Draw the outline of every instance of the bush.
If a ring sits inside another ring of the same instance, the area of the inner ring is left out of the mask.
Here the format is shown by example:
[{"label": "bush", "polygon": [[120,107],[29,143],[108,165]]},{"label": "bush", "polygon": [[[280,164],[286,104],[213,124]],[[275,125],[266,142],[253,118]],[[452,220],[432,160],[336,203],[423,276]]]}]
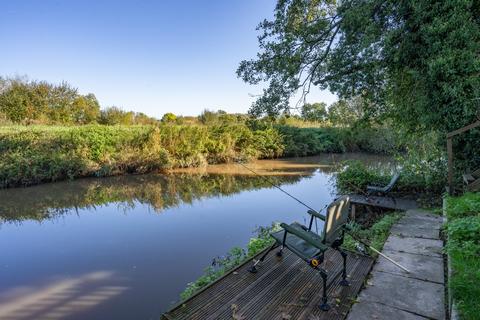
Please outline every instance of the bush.
[{"label": "bush", "polygon": [[328,128],[300,128],[288,126],[276,126],[276,127],[282,135],[286,146],[284,153],[285,156],[305,156],[314,155],[325,152],[331,152],[336,153],[345,152],[346,150],[339,136],[334,129]]},{"label": "bush", "polygon": [[[446,171],[443,167],[443,161],[440,161],[440,166],[427,160],[422,160],[418,158],[405,157],[399,160],[400,164],[399,169],[394,169],[400,171],[400,177],[395,186],[393,192],[407,193],[412,194],[416,192],[442,194],[446,181],[445,180]],[[362,193],[366,191],[367,185],[384,185],[388,184],[392,177],[392,169],[375,167],[370,167],[358,161],[346,161],[341,166],[343,167],[337,175],[337,187],[343,192],[347,192]]]},{"label": "bush", "polygon": [[[214,125],[177,125],[172,123],[156,125],[90,125],[65,127],[57,126],[0,126],[0,151],[3,157],[0,161],[0,187],[25,186],[34,184],[88,176],[106,176],[127,173],[143,173],[153,171],[159,171],[174,167],[188,167],[242,160],[273,158],[284,156],[300,156],[315,155],[326,152],[343,152],[347,150],[344,143],[347,129],[329,128],[302,128],[274,125],[268,122],[256,120],[228,122],[223,120]],[[222,113],[218,119],[228,116]]]},{"label": "bush", "polygon": [[165,125],[155,126],[113,126],[91,125],[71,127],[36,126],[28,127],[4,127],[0,129],[0,151],[2,155],[0,162],[0,187],[23,186],[44,182],[88,176],[105,176],[126,173],[142,173],[176,167],[200,166],[209,163],[221,163],[240,159],[269,158],[281,156],[284,148],[283,139],[276,129],[250,130],[246,125],[238,124],[230,125],[200,126]]}]

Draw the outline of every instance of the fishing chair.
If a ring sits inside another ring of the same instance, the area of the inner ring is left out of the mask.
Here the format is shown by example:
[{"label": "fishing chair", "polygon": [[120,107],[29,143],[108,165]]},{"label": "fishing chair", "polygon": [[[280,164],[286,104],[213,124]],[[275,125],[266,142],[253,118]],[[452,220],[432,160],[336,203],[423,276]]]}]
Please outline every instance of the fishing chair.
[{"label": "fishing chair", "polygon": [[392,178],[388,184],[389,185],[384,186],[372,185],[367,186],[367,196],[370,196],[374,194],[386,195],[390,193],[390,192],[393,188],[398,180],[400,176],[400,173],[396,173]]},{"label": "fishing chair", "polygon": [[[311,216],[308,228],[297,222],[288,225],[284,223],[280,224],[283,230],[270,234],[275,240],[275,244],[258,260],[257,260],[249,270],[252,274],[257,272],[256,266],[265,259],[269,252],[280,246],[280,250],[275,254],[280,258],[282,255],[282,249],[287,248],[292,252],[308,263],[311,267],[319,271],[323,282],[323,289],[322,302],[320,306],[321,310],[327,311],[331,308],[327,302],[327,271],[320,266],[324,260],[324,255],[327,250],[332,248],[338,251],[341,255],[343,259],[342,279],[339,285],[346,286],[350,285],[347,279],[346,265],[347,254],[340,248],[343,243],[345,230],[349,215],[350,199],[346,196],[337,199],[327,207],[327,217],[317,212],[312,210],[307,211]],[[317,234],[311,230],[315,218],[325,221],[323,233]]]}]

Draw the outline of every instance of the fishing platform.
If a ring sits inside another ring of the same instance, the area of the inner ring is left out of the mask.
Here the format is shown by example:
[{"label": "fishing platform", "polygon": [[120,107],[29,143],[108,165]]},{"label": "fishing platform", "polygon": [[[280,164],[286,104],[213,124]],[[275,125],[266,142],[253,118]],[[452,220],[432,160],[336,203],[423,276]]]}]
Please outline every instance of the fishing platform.
[{"label": "fishing platform", "polygon": [[349,195],[352,207],[354,211],[356,206],[374,207],[382,209],[387,209],[399,211],[405,211],[413,209],[418,209],[418,205],[416,201],[411,199],[379,196],[370,196],[355,194]]},{"label": "fishing platform", "polygon": [[[301,258],[287,249],[281,257],[273,253],[267,255],[264,261],[257,268],[257,272],[253,274],[249,271],[254,260],[258,260],[269,249],[267,249],[227,273],[186,300],[180,302],[162,315],[161,320],[228,319],[240,320],[261,319],[276,319],[280,320],[297,319],[302,320],[345,319],[374,263],[374,259],[369,256],[353,252],[347,251],[346,270],[349,286],[341,286],[343,258],[338,251],[329,248],[325,253],[323,267],[328,274],[333,275],[327,278],[327,294],[330,307],[329,311],[324,311],[319,307],[322,303],[323,280],[319,271],[312,268]],[[370,211],[374,208],[403,211],[417,207],[416,201],[389,197],[354,195],[349,195],[352,214],[360,208]]]},{"label": "fishing platform", "polygon": [[321,304],[322,280],[319,272],[311,268],[301,259],[287,250],[282,257],[278,257],[273,253],[268,255],[256,274],[248,272],[253,259],[247,261],[188,299],[175,306],[169,311],[162,315],[162,320],[199,319],[235,319],[239,320],[256,319],[344,319],[362,286],[373,264],[373,258],[352,252],[348,252],[347,271],[350,286],[340,286],[342,263],[342,256],[334,250],[327,251],[324,263],[327,271],[338,276],[329,278],[327,282],[329,302],[332,308],[326,312],[317,307]]}]

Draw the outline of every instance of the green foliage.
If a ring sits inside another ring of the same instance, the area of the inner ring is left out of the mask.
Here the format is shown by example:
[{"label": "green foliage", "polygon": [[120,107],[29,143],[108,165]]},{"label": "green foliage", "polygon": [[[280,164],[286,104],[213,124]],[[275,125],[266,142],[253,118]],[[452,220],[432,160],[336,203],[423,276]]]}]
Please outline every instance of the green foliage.
[{"label": "green foliage", "polygon": [[133,124],[134,114],[133,112],[128,112],[124,111],[118,107],[112,106],[101,111],[99,119],[99,124],[110,125],[128,125]]},{"label": "green foliage", "polygon": [[28,81],[20,79],[0,79],[0,110],[10,122],[27,124],[34,123],[71,124],[83,124],[95,121],[99,115],[100,109],[97,99],[93,94],[83,95],[78,94],[77,90],[64,82],[59,85],[53,85],[46,82]]},{"label": "green foliage", "polygon": [[377,169],[379,168],[373,168],[365,165],[359,161],[347,161],[342,164],[344,166],[343,170],[338,173],[336,178],[337,187],[343,192],[349,192],[360,193],[365,192],[368,185],[383,185],[387,184],[390,177],[385,173]]},{"label": "green foliage", "polygon": [[282,155],[284,147],[283,137],[271,127],[264,130],[251,130],[245,125],[236,125],[192,126],[166,125],[156,126],[110,126],[92,125],[73,127],[46,127],[42,126],[22,127],[3,127],[0,131],[0,151],[2,155],[0,162],[0,187],[23,186],[44,182],[88,176],[103,176],[127,173],[141,173],[162,170],[173,167],[187,167],[245,159],[276,157]]},{"label": "green foliage", "polygon": [[449,219],[454,219],[472,215],[480,215],[480,193],[467,193],[460,197],[447,197],[447,215]]},{"label": "green foliage", "polygon": [[97,123],[113,125],[118,124],[128,125],[139,124],[154,124],[158,121],[141,113],[127,112],[116,107],[106,108],[100,112],[100,106],[94,94],[80,95],[77,90],[64,81],[58,85],[51,84],[44,81],[29,81],[21,78],[9,79],[4,79],[0,77],[0,119],[4,118],[10,122],[24,124],[50,124],[79,125]]},{"label": "green foliage", "polygon": [[[378,0],[356,1],[278,0],[272,20],[265,20],[259,24],[259,52],[256,59],[241,62],[236,74],[251,85],[267,81],[267,87],[250,109],[251,114],[274,116],[288,111],[290,98],[300,90],[304,93],[309,92],[312,85],[337,93],[342,99],[361,97],[366,102],[361,109],[353,108],[361,114],[354,114],[347,102],[341,101],[331,107],[330,121],[346,126],[360,116],[380,120],[385,118],[392,119],[394,125],[413,133],[434,131],[444,134],[469,124],[475,120],[479,109],[480,85],[480,62],[478,55],[480,47],[480,4],[473,0],[429,1],[388,1]],[[479,131],[461,136],[455,146],[458,156],[472,162],[474,151],[480,148]],[[477,166],[480,161],[477,155]]]},{"label": "green foliage", "polygon": [[352,126],[354,127],[347,127],[336,130],[346,149],[350,151],[360,151],[381,154],[395,154],[404,151],[406,145],[399,140],[398,134],[388,127]]},{"label": "green foliage", "polygon": [[449,289],[457,305],[462,319],[477,319],[480,306],[478,298],[480,294],[480,288],[478,284],[480,280],[480,193],[469,193],[457,198],[447,197],[446,212],[449,220],[446,226],[448,238],[446,249],[448,253],[453,272],[449,280]]},{"label": "green foliage", "polygon": [[177,119],[177,116],[174,114],[169,112],[164,114],[161,120],[164,123],[175,123]]},{"label": "green foliage", "polygon": [[480,245],[480,211],[477,211],[477,216],[472,216],[455,219],[450,223],[448,224],[447,229],[449,242],[452,241],[464,243],[470,241],[477,245]]},{"label": "green foliage", "polygon": [[360,97],[356,97],[347,100],[343,99],[333,103],[329,108],[328,113],[328,119],[333,125],[343,127],[352,127],[358,122],[365,118],[365,110],[368,102]]},{"label": "green foliage", "polygon": [[[446,181],[447,163],[444,151],[439,147],[437,142],[438,136],[433,133],[418,137],[416,140],[409,140],[408,142],[400,141],[396,138],[391,138],[397,146],[393,149],[405,149],[397,157],[398,167],[397,171],[401,171],[401,176],[393,191],[409,193],[416,192],[442,194]],[[340,189],[347,192],[354,192],[365,191],[367,185],[386,185],[390,180],[392,175],[392,171],[385,171],[384,169],[368,167],[361,163],[357,162],[349,162],[344,164],[344,169],[338,175],[337,180],[337,184]],[[361,134],[356,134],[356,139],[362,141]],[[361,141],[356,143],[362,145]]]},{"label": "green foliage", "polygon": [[274,223],[269,227],[260,227],[256,230],[257,236],[250,239],[248,246],[247,253],[243,248],[235,247],[228,252],[226,256],[214,258],[212,265],[204,270],[204,274],[194,282],[188,284],[186,289],[180,295],[182,300],[185,300],[204,287],[212,283],[226,273],[239,265],[249,258],[257,254],[271,245],[272,245],[274,240],[268,235],[272,232],[279,230],[279,224]]},{"label": "green foliage", "polygon": [[287,156],[305,156],[318,154],[324,152],[345,152],[346,148],[335,130],[330,128],[299,128],[288,126],[278,126],[276,127],[284,137],[286,147],[284,153]]},{"label": "green foliage", "polygon": [[480,261],[479,257],[480,251],[478,245],[476,251],[476,255],[472,254],[475,250],[471,249],[466,252],[465,247],[456,247],[450,246],[449,251],[449,256],[451,260],[451,266],[454,271],[453,275],[449,280],[449,290],[451,291],[462,319],[469,320],[474,320],[478,319],[478,310],[480,310],[480,303],[478,298],[480,295],[480,288],[478,284],[480,280]]},{"label": "green foliage", "polygon": [[[388,170],[367,166],[360,162],[356,161],[348,161],[342,164],[343,168],[337,175],[337,187],[343,192],[348,192],[361,193],[366,192],[367,185],[384,185],[388,184],[392,177],[392,172]],[[414,171],[411,166],[406,164],[401,167],[401,173],[400,178],[397,182],[392,192],[396,192],[412,194],[414,192],[442,194],[445,183],[444,171],[438,171],[433,168],[429,168],[430,163],[423,163],[421,167],[415,167]],[[444,170],[442,168],[437,170]]]},{"label": "green foliage", "polygon": [[[360,225],[353,223],[350,224],[351,232],[355,237],[360,239],[368,243],[377,250],[381,251],[385,242],[389,235],[391,227],[403,216],[399,213],[392,213],[384,216],[379,220],[373,224],[370,228],[366,229],[362,229]],[[355,251],[357,243],[351,236],[347,234],[344,241],[343,247],[350,250]],[[373,256],[377,256],[376,252],[372,251],[369,253]]]},{"label": "green foliage", "polygon": [[325,121],[327,117],[326,103],[315,103],[311,104],[307,103],[302,106],[301,111],[301,115],[304,120],[309,121],[316,121],[318,122]]}]

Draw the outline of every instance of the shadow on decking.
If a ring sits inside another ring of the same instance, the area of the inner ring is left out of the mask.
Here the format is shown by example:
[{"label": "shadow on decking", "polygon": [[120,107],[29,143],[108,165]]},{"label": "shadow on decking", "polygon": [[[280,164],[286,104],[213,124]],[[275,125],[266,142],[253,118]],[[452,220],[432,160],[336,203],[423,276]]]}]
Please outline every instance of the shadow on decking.
[{"label": "shadow on decking", "polygon": [[351,286],[343,287],[339,285],[342,262],[340,254],[332,250],[327,251],[323,266],[328,272],[330,276],[328,280],[328,292],[329,302],[332,307],[328,312],[321,311],[319,307],[322,289],[322,282],[319,272],[311,268],[303,261],[286,249],[282,258],[276,258],[274,251],[269,255],[256,274],[249,273],[247,269],[250,265],[250,261],[242,265],[189,299],[174,307],[163,315],[161,319],[235,319],[239,320],[260,319],[302,319],[309,320],[332,319],[344,319],[370,270],[373,263],[373,258],[352,253],[348,255],[347,270]]}]

